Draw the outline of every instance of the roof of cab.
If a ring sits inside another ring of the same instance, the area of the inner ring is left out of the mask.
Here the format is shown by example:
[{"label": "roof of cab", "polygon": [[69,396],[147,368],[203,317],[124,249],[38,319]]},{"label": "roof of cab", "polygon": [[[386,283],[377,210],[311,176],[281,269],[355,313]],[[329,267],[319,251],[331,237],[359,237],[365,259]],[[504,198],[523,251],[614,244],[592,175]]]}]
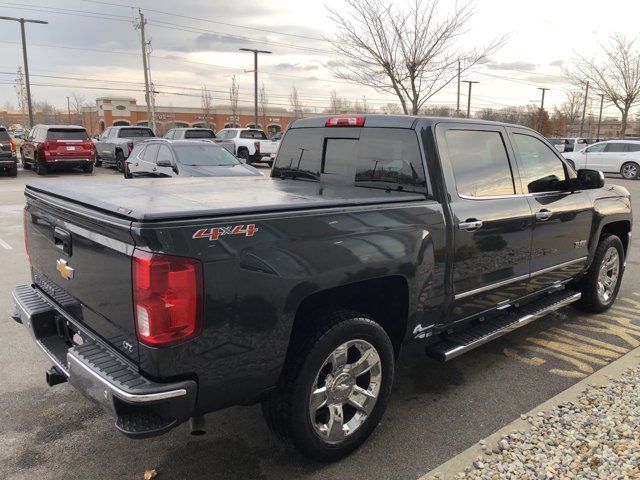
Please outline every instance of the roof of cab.
[{"label": "roof of cab", "polygon": [[523,129],[532,130],[530,128],[519,125],[505,123],[478,119],[473,119],[450,117],[443,117],[400,115],[387,115],[377,114],[371,115],[347,114],[329,115],[311,117],[295,120],[288,128],[324,127],[327,120],[333,117],[365,117],[365,122],[364,127],[410,128],[414,128],[420,120],[432,125],[443,123],[472,124],[515,127]]}]

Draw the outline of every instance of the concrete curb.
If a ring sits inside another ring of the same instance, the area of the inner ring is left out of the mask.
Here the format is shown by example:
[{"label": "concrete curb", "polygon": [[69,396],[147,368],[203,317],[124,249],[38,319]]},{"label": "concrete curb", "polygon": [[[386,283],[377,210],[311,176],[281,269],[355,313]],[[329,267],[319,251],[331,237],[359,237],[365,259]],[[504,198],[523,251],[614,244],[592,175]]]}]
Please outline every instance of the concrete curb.
[{"label": "concrete curb", "polygon": [[[611,378],[616,378],[626,369],[638,364],[640,357],[640,347],[637,347],[615,361],[555,396],[534,408],[524,415],[535,417],[539,411],[547,411],[559,405],[576,399],[583,390],[592,385],[607,385],[611,383]],[[531,424],[526,420],[518,419],[485,438],[419,478],[418,480],[426,480],[430,478],[435,478],[443,480],[449,480],[455,478],[456,474],[463,471],[468,467],[472,467],[472,463],[479,457],[486,458],[483,445],[490,449],[495,446],[502,436],[510,433],[515,430],[528,432]]]}]

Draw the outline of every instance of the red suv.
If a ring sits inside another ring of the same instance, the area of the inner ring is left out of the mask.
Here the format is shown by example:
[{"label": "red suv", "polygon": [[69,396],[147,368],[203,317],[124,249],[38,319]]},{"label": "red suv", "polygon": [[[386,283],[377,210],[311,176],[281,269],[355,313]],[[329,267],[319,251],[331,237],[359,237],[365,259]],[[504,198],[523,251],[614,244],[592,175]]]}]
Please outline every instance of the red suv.
[{"label": "red suv", "polygon": [[38,175],[44,175],[49,171],[55,168],[69,168],[80,167],[87,173],[91,173],[93,169],[94,148],[85,128],[71,125],[36,125],[31,129],[27,138],[21,147],[21,152],[23,168],[30,169],[33,165]]},{"label": "red suv", "polygon": [[7,171],[9,176],[17,177],[17,163],[15,150],[15,146],[10,137],[5,127],[0,127],[0,171]]}]

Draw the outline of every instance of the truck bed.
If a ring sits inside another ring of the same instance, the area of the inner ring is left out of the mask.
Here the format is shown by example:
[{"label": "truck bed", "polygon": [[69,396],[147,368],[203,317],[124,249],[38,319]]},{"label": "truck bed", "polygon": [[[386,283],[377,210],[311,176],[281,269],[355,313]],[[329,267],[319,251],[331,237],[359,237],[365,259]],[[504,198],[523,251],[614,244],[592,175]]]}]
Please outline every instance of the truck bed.
[{"label": "truck bed", "polygon": [[249,177],[245,178],[197,178],[175,179],[98,180],[76,179],[63,182],[49,181],[35,181],[27,183],[26,192],[42,193],[63,199],[135,221],[154,221],[268,212],[412,201],[424,199],[424,195],[373,188],[346,186],[327,186],[321,187],[319,183],[302,180]]}]

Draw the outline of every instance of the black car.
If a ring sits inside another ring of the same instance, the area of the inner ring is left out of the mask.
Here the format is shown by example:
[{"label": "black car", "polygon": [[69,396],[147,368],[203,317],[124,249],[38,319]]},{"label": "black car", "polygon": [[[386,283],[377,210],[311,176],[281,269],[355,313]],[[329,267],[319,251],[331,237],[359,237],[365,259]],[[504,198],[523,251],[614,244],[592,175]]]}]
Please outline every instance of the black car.
[{"label": "black car", "polygon": [[140,177],[192,177],[215,176],[261,176],[260,172],[253,167],[245,164],[223,147],[206,140],[171,140],[158,138],[154,140],[150,140],[136,145],[125,163],[125,178]]},{"label": "black car", "polygon": [[15,147],[5,127],[0,127],[0,172],[7,171],[9,176],[17,176],[17,163]]}]

